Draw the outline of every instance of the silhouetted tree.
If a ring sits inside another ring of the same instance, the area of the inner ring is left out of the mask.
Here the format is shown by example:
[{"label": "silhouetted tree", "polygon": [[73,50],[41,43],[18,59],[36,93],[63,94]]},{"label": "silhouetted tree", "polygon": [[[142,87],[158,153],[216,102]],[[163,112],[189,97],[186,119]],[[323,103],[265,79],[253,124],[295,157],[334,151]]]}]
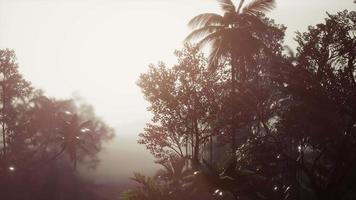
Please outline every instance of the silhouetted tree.
[{"label": "silhouetted tree", "polygon": [[219,77],[214,74],[209,72],[206,67],[206,62],[201,53],[199,53],[198,48],[187,45],[182,51],[177,51],[178,63],[172,68],[168,68],[161,62],[157,68],[151,65],[148,73],[141,75],[138,85],[141,87],[146,98],[151,104],[149,109],[153,114],[152,123],[147,124],[144,133],[140,134],[140,138],[139,143],[144,144],[156,158],[168,158],[173,154],[186,158],[190,157],[195,165],[199,164],[200,154],[202,148],[202,144],[207,143],[208,139],[214,132],[214,125],[219,102],[219,95],[222,90],[219,90]]},{"label": "silhouetted tree", "polygon": [[10,159],[7,156],[7,146],[15,135],[16,134],[14,131],[19,124],[17,124],[15,119],[17,114],[17,110],[18,104],[26,98],[30,93],[32,89],[29,83],[23,79],[18,70],[18,66],[16,62],[16,58],[15,54],[13,50],[6,49],[4,50],[0,50],[0,69],[1,101],[1,119],[2,141],[2,150],[1,159],[4,160]]},{"label": "silhouetted tree", "polygon": [[[23,79],[19,72],[14,51],[5,49],[0,51],[1,116],[0,120],[2,133],[0,160],[0,199],[7,199],[11,200],[20,199],[76,199],[80,198],[89,199],[91,191],[84,191],[88,183],[84,182],[80,178],[70,166],[67,159],[61,158],[67,156],[76,168],[77,161],[84,166],[93,167],[98,163],[97,153],[102,149],[102,143],[113,137],[113,130],[95,115],[91,106],[71,100],[59,100],[48,98],[40,91],[33,90],[29,82]],[[66,149],[69,154],[64,154]],[[69,115],[64,113],[74,113]]]},{"label": "silhouetted tree", "polygon": [[[275,0],[255,0],[244,6],[244,0],[241,0],[237,9],[231,0],[218,0],[221,7],[224,12],[224,16],[213,13],[204,13],[192,18],[189,24],[195,30],[187,36],[186,40],[198,39],[203,38],[196,44],[201,48],[210,43],[211,49],[209,59],[210,65],[213,70],[220,67],[224,67],[224,62],[229,61],[231,81],[231,102],[236,101],[236,90],[241,90],[237,85],[237,81],[244,83],[248,78],[246,72],[255,59],[253,56],[266,47],[261,36],[271,28],[264,21],[261,16],[261,12],[265,12],[271,10],[275,5]],[[237,129],[236,124],[238,112],[232,106],[230,115],[231,127],[230,133],[231,137],[231,147],[233,153],[236,149],[236,133]]]},{"label": "silhouetted tree", "polygon": [[309,188],[313,190],[313,194],[319,199],[350,199],[355,198],[355,187],[354,183],[356,179],[354,171],[356,164],[356,156],[348,152],[355,152],[356,142],[355,138],[356,110],[355,55],[356,47],[355,32],[356,12],[344,11],[334,15],[328,14],[325,23],[310,27],[306,33],[298,33],[297,40],[299,45],[298,52],[298,63],[292,73],[298,75],[290,76],[287,89],[294,95],[296,103],[292,108],[290,113],[286,113],[283,123],[284,130],[294,137],[299,153],[298,168],[302,176],[302,180],[308,183]]},{"label": "silhouetted tree", "polygon": [[[310,26],[307,32],[297,35],[298,46],[296,63],[292,63],[287,59],[282,58],[269,67],[271,79],[276,85],[275,91],[280,91],[272,105],[265,104],[265,110],[273,111],[275,115],[266,121],[261,121],[263,129],[238,148],[237,167],[236,173],[243,169],[251,172],[246,190],[237,191],[236,194],[247,196],[255,195],[260,198],[287,199],[355,199],[355,172],[356,155],[348,153],[355,151],[355,105],[356,100],[354,79],[355,75],[355,34],[354,25],[356,17],[355,12],[344,11],[334,15],[329,14],[324,24],[319,24],[314,27]],[[255,176],[265,177],[257,181],[252,181]]]}]

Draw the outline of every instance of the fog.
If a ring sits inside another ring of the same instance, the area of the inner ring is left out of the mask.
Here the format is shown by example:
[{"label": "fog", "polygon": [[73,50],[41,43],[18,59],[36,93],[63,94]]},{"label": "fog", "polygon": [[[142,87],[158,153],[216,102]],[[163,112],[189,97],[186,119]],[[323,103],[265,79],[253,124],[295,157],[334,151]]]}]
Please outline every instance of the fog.
[{"label": "fog", "polygon": [[[133,176],[133,172],[143,172],[149,175],[153,175],[160,166],[153,164],[154,158],[146,149],[143,145],[137,145],[137,133],[140,133],[143,129],[146,121],[136,121],[138,122],[129,123],[116,127],[116,130],[119,130],[116,135],[114,139],[108,143],[106,147],[100,154],[101,163],[96,170],[84,170],[84,175],[92,179],[95,179],[98,183],[113,182],[118,182],[120,183],[129,181],[129,177]],[[124,133],[126,134],[120,134],[120,132]]]},{"label": "fog", "polygon": [[[31,81],[35,87],[43,89],[46,94],[59,98],[69,98],[75,93],[86,99],[88,103],[93,105],[97,114],[116,130],[116,137],[108,143],[100,154],[101,163],[96,170],[91,171],[83,170],[84,175],[100,183],[111,182],[127,182],[134,171],[153,174],[158,167],[154,162],[153,158],[143,145],[137,145],[137,136],[143,129],[151,116],[146,109],[148,105],[136,84],[139,74],[145,72],[149,63],[155,63],[161,59],[172,65],[175,60],[173,54],[174,49],[181,48],[183,39],[189,31],[186,24],[191,17],[202,12],[213,12],[218,11],[215,1],[201,0],[194,1],[182,0],[178,1],[166,0],[134,0],[79,1],[29,0],[0,0],[0,48],[15,48],[20,66],[20,70],[26,79]],[[292,39],[296,30],[305,31],[308,25],[321,22],[325,16],[325,11],[333,12],[348,8],[354,8],[353,0],[278,0],[276,9],[270,15],[276,22],[287,25],[287,43],[296,46]]]}]

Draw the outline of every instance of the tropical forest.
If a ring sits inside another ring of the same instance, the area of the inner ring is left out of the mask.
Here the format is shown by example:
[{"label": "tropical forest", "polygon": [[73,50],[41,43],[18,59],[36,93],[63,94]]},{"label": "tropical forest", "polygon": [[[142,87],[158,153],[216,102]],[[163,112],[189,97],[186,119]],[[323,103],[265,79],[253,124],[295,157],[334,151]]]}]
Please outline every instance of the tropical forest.
[{"label": "tropical forest", "polygon": [[356,200],[356,2],[352,0],[163,0],[62,0],[0,0],[0,200]]}]

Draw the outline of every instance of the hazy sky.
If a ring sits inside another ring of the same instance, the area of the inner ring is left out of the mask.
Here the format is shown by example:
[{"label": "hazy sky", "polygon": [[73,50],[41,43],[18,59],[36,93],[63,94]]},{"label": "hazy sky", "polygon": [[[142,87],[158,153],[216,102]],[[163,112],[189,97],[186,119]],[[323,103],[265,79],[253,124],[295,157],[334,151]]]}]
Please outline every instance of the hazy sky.
[{"label": "hazy sky", "polygon": [[[171,65],[175,60],[173,53],[174,49],[180,48],[183,40],[189,31],[186,24],[193,16],[203,12],[220,12],[215,0],[0,0],[0,48],[10,48],[16,51],[21,71],[26,79],[32,82],[35,87],[43,89],[47,95],[63,98],[69,97],[74,93],[78,94],[94,106],[97,114],[114,127],[119,127],[125,124],[134,124],[138,127],[127,132],[118,130],[118,134],[136,134],[141,131],[150,114],[146,111],[147,104],[136,84],[139,74],[145,72],[149,63],[155,63],[161,59]],[[344,9],[355,10],[355,5],[352,0],[277,0],[277,8],[268,15],[275,19],[277,23],[285,24],[288,28],[286,44],[295,45],[292,39],[296,30],[305,30],[308,25],[322,22],[326,11],[333,13]]]},{"label": "hazy sky", "polygon": [[[181,46],[182,41],[189,31],[187,23],[192,16],[204,12],[220,12],[215,0],[0,0],[0,48],[11,48],[16,50],[21,71],[27,80],[31,81],[36,87],[41,88],[50,96],[61,97],[70,97],[73,93],[77,93],[95,106],[97,113],[113,126],[119,124],[149,118],[146,109],[146,104],[139,89],[135,84],[140,73],[145,72],[149,63],[156,63],[159,59],[172,64],[174,60],[173,51]],[[355,9],[355,5],[352,0],[277,0],[277,8],[269,14],[275,18],[277,23],[283,23],[289,27],[288,38],[294,37],[294,30],[305,30],[307,25],[319,22],[325,17],[325,11],[334,12],[346,8]]]}]

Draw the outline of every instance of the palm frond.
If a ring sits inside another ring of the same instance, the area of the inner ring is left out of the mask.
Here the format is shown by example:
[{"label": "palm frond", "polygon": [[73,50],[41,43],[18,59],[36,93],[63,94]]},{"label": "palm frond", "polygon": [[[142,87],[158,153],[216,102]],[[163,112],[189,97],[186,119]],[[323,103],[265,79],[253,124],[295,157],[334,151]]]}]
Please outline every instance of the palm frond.
[{"label": "palm frond", "polygon": [[224,55],[225,51],[224,52],[225,47],[223,47],[223,40],[219,39],[221,40],[216,40],[212,41],[211,46],[211,51],[208,58],[209,60],[209,66],[208,66],[210,70],[214,71],[218,68],[219,62],[222,56]]},{"label": "palm frond", "polygon": [[218,40],[220,38],[221,34],[221,32],[220,31],[216,31],[216,32],[210,34],[205,37],[196,44],[199,49],[201,49],[207,45],[208,44],[214,42],[214,40]]},{"label": "palm frond", "polygon": [[233,4],[231,0],[217,0],[221,8],[224,12],[231,12],[229,13],[235,12],[236,9],[234,4]]},{"label": "palm frond", "polygon": [[85,145],[81,144],[77,145],[79,146],[79,148],[87,154],[91,155],[92,153],[93,152],[89,150]]},{"label": "palm frond", "polygon": [[138,183],[145,185],[147,185],[147,180],[146,176],[145,176],[140,173],[135,172],[134,175],[135,176],[130,178],[130,179]]},{"label": "palm frond", "polygon": [[238,7],[237,12],[239,14],[242,7],[244,3],[244,0],[241,0]]},{"label": "palm frond", "polygon": [[191,28],[198,28],[210,25],[216,25],[223,24],[223,17],[220,15],[213,13],[202,13],[204,14],[200,14],[191,19],[188,24]]},{"label": "palm frond", "polygon": [[295,58],[295,54],[293,50],[290,46],[286,45],[284,45],[283,48],[286,53],[288,56],[293,58],[294,56]]},{"label": "palm frond", "polygon": [[[257,31],[258,29],[260,32],[264,32],[269,28],[271,28],[264,22],[263,22],[261,18],[247,14],[241,14],[245,20],[250,22],[251,25],[248,25],[244,28],[251,29],[251,28]],[[241,30],[243,29],[242,27]]]},{"label": "palm frond", "polygon": [[161,165],[166,169],[167,173],[172,174],[173,174],[173,170],[171,166],[170,167],[170,163],[166,160],[168,159],[161,159],[163,160],[158,160],[154,162]]},{"label": "palm frond", "polygon": [[255,15],[260,12],[266,12],[272,10],[275,6],[275,0],[254,0],[248,4],[243,8],[242,13],[251,15]]},{"label": "palm frond", "polygon": [[91,119],[90,121],[89,119],[88,121],[86,121],[80,124],[79,129],[80,131],[80,129],[85,128],[91,125],[92,123]]},{"label": "palm frond", "polygon": [[195,30],[188,35],[185,39],[184,41],[187,42],[197,39],[202,38],[200,37],[205,37],[205,36],[215,32],[218,31],[224,27],[221,26],[206,26]]}]

